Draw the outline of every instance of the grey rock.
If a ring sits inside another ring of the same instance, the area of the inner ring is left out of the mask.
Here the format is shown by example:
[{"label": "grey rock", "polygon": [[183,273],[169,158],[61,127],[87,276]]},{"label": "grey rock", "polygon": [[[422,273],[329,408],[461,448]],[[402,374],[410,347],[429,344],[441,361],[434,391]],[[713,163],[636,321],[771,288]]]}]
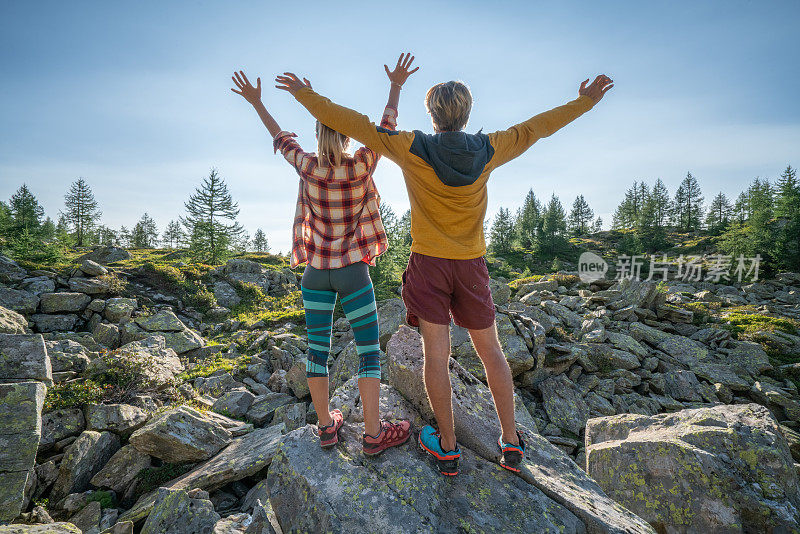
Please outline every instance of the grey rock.
[{"label": "grey rock", "polygon": [[587,471],[610,496],[648,521],[660,531],[701,532],[793,532],[800,529],[800,485],[788,446],[777,424],[766,408],[754,404],[744,405],[723,405],[654,416],[622,415],[592,419],[586,428]]},{"label": "grey rock", "polygon": [[17,524],[0,526],[0,534],[81,534],[81,530],[73,524],[69,522],[57,522],[48,524],[28,525]]},{"label": "grey rock", "polygon": [[126,318],[131,316],[131,313],[138,307],[137,299],[132,298],[114,297],[106,300],[106,305],[103,313],[106,319],[113,323],[118,323],[121,319]]},{"label": "grey rock", "polygon": [[700,394],[700,385],[694,373],[686,370],[677,370],[664,373],[663,377],[665,381],[665,393],[675,399],[692,402],[701,402],[702,398]]},{"label": "grey rock", "polygon": [[36,328],[39,332],[52,332],[73,331],[78,322],[79,316],[72,314],[56,314],[52,315],[44,314],[35,314],[31,316]]},{"label": "grey rock", "polygon": [[140,327],[149,332],[181,332],[187,328],[184,324],[171,310],[163,310],[155,314],[137,317],[135,321]]},{"label": "grey rock", "polygon": [[52,372],[50,360],[48,356],[43,337],[39,334],[32,335],[0,334],[0,375],[3,379],[34,380],[42,381],[48,384],[52,383]]},{"label": "grey rock", "polygon": [[84,372],[87,368],[92,359],[97,357],[98,353],[89,351],[86,347],[77,342],[67,339],[62,339],[45,342],[46,349],[51,361],[51,367],[54,372],[73,371],[80,374]]},{"label": "grey rock", "polygon": [[379,339],[381,350],[385,351],[387,343],[392,336],[406,320],[406,308],[401,298],[395,298],[382,301],[377,304],[377,310],[379,326]]},{"label": "grey rock", "polygon": [[16,312],[0,305],[0,334],[25,334],[28,330],[28,325],[27,321],[23,316]]},{"label": "grey rock", "polygon": [[256,398],[251,392],[245,389],[235,389],[225,393],[213,404],[212,409],[217,412],[231,417],[240,418],[246,414]]},{"label": "grey rock", "polygon": [[195,409],[181,406],[161,413],[131,435],[129,442],[139,451],[171,463],[204,460],[210,458],[231,442],[231,433],[216,422],[205,417]]},{"label": "grey rock", "polygon": [[304,402],[281,405],[275,410],[273,418],[273,424],[278,423],[283,423],[287,432],[292,431],[305,425],[307,416],[306,403]]},{"label": "grey rock", "polygon": [[241,297],[239,297],[234,287],[229,283],[219,279],[213,286],[213,292],[216,300],[220,305],[230,309],[237,305],[241,302]]},{"label": "grey rock", "polygon": [[740,341],[736,345],[727,355],[725,359],[731,366],[742,369],[754,377],[772,369],[768,356],[760,344],[752,342]]},{"label": "grey rock", "polygon": [[107,432],[84,431],[70,447],[60,465],[58,478],[49,497],[56,502],[62,499],[71,493],[81,492],[88,489],[90,480],[107,462],[120,447],[120,442],[118,437],[111,433]]},{"label": "grey rock", "polygon": [[108,281],[101,278],[88,278],[74,277],[69,280],[68,284],[71,291],[85,293],[88,295],[95,295],[108,293],[110,289],[110,284]]},{"label": "grey rock", "polygon": [[215,512],[212,502],[206,498],[192,498],[185,490],[175,489],[159,488],[154,506],[142,528],[142,534],[213,534],[215,525],[220,518],[219,514]]},{"label": "grey rock", "polygon": [[22,314],[31,314],[35,312],[39,303],[39,297],[36,295],[25,290],[13,289],[12,288],[0,287],[0,305],[6,308]]},{"label": "grey rock", "polygon": [[97,340],[98,343],[109,349],[118,348],[120,337],[119,329],[117,325],[104,323],[98,323],[92,332],[93,337]]},{"label": "grey rock", "polygon": [[132,432],[144,424],[147,420],[149,416],[144,410],[138,407],[127,404],[91,404],[86,409],[86,416],[87,428],[91,430],[104,431],[110,431],[124,436]]},{"label": "grey rock", "polygon": [[135,479],[140,472],[152,465],[150,456],[137,450],[135,447],[129,444],[122,447],[113,455],[102,469],[90,479],[90,483],[94,486],[100,488],[107,488],[111,489],[121,495]]},{"label": "grey rock", "polygon": [[70,518],[70,522],[79,528],[82,532],[86,532],[92,529],[100,530],[98,529],[102,513],[101,503],[97,501],[92,501]]},{"label": "grey rock", "polygon": [[247,420],[251,421],[258,426],[262,426],[269,423],[272,419],[275,411],[278,407],[294,402],[295,399],[291,396],[280,392],[274,392],[266,395],[260,395],[255,398],[251,404],[246,414]]},{"label": "grey rock", "polygon": [[89,276],[100,276],[108,273],[108,269],[107,268],[94,261],[90,259],[86,258],[81,263],[79,267],[82,272]]},{"label": "grey rock", "polygon": [[130,253],[124,249],[113,246],[100,246],[94,248],[92,251],[78,258],[78,261],[90,260],[103,265],[126,260],[131,258]]},{"label": "grey rock", "polygon": [[558,375],[547,379],[538,385],[543,401],[543,407],[551,421],[558,427],[578,435],[583,429],[589,417],[589,408],[582,396],[580,389],[564,375]]},{"label": "grey rock", "polygon": [[46,314],[65,313],[73,313],[82,312],[87,306],[92,298],[83,293],[67,292],[60,292],[58,293],[47,293],[41,295],[41,312]]},{"label": "grey rock", "polygon": [[70,437],[79,435],[85,428],[85,419],[83,413],[80,409],[61,409],[47,413],[42,416],[42,436],[39,445],[40,450],[45,451],[51,448],[58,442]]}]

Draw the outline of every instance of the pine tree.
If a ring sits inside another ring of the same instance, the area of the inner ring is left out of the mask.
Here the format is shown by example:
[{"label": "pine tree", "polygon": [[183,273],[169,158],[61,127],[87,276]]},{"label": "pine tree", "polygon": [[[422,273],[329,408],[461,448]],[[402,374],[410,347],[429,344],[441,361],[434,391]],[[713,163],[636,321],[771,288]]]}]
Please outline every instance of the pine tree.
[{"label": "pine tree", "polygon": [[495,254],[507,253],[511,251],[513,245],[514,233],[514,222],[511,214],[509,210],[501,207],[496,215],[490,230],[490,241],[492,249]]},{"label": "pine tree", "polygon": [[594,213],[589,206],[582,194],[575,198],[569,218],[568,225],[573,234],[577,236],[582,236],[588,234],[590,222],[594,216]]},{"label": "pine tree", "polygon": [[741,192],[738,197],[734,205],[733,212],[733,217],[734,221],[741,225],[744,224],[749,216],[749,198],[747,192]]},{"label": "pine tree", "polygon": [[162,236],[162,241],[168,248],[172,249],[179,247],[184,238],[184,234],[180,222],[174,220],[169,222]]},{"label": "pine tree", "polygon": [[597,233],[603,230],[603,222],[602,218],[598,216],[596,220],[594,222],[592,228],[592,233]]},{"label": "pine tree", "polygon": [[148,213],[144,213],[140,220],[137,222],[132,231],[131,236],[132,243],[134,248],[153,248],[157,245],[158,239],[158,231],[155,221],[150,217]]},{"label": "pine tree", "polygon": [[260,253],[264,253],[269,252],[269,246],[268,241],[262,229],[258,228],[254,235],[253,241],[253,245],[256,251]]},{"label": "pine tree", "polygon": [[56,240],[63,245],[68,246],[72,244],[73,239],[69,232],[69,224],[66,215],[60,212],[56,227]]},{"label": "pine tree", "polygon": [[663,197],[654,196],[651,191],[645,199],[635,225],[635,242],[627,244],[637,251],[642,251],[654,252],[662,248],[666,243],[666,236],[665,227],[659,224],[660,210]]},{"label": "pine tree", "polygon": [[775,256],[776,224],[773,218],[774,208],[772,187],[768,180],[756,178],[749,187],[746,193],[747,204],[746,209],[747,216],[743,224],[737,221],[730,225],[720,240],[720,247],[728,254],[734,256],[743,255],[750,258],[759,253],[764,260],[764,264],[767,268],[780,264],[780,258]]},{"label": "pine tree", "polygon": [[780,267],[795,271],[800,270],[800,184],[797,179],[795,170],[789,165],[777,181],[775,188],[775,206],[774,213],[777,218],[776,225],[778,226],[774,254]]},{"label": "pine tree", "polygon": [[649,200],[652,204],[652,206],[654,224],[661,229],[665,229],[669,221],[671,206],[668,190],[660,178],[658,178],[649,194]]},{"label": "pine tree", "polygon": [[101,245],[108,246],[113,245],[117,240],[117,235],[114,230],[103,225],[99,225],[97,229],[97,240]]},{"label": "pine tree", "polygon": [[714,198],[709,206],[708,212],[706,216],[706,226],[710,231],[715,232],[724,229],[729,223],[733,215],[734,209],[727,197],[724,193],[720,192]]},{"label": "pine tree", "polygon": [[401,217],[399,223],[399,230],[402,236],[404,244],[410,247],[412,243],[411,228],[411,214],[410,210],[406,210],[406,211]]},{"label": "pine tree", "polygon": [[536,197],[531,188],[526,196],[522,207],[518,213],[515,223],[515,231],[517,239],[521,247],[528,249],[533,249],[536,244],[537,235],[541,229],[541,213],[542,209],[540,201]]},{"label": "pine tree", "polygon": [[612,223],[612,228],[617,229],[633,229],[637,222],[645,201],[649,193],[647,184],[642,181],[641,183],[635,181],[632,187],[626,191],[625,196],[622,202],[617,208],[613,216]]},{"label": "pine tree", "polygon": [[56,226],[52,219],[48,216],[42,224],[40,232],[42,240],[51,241],[56,238]]},{"label": "pine tree", "polygon": [[691,175],[691,173],[687,173],[687,175],[681,183],[676,193],[673,205],[673,212],[674,222],[678,229],[682,231],[691,232],[700,229],[702,221],[703,205],[702,207],[703,197],[699,184],[696,178]]},{"label": "pine tree", "polygon": [[209,175],[185,204],[187,215],[181,219],[189,238],[189,248],[195,257],[215,264],[222,260],[229,252],[231,247],[243,230],[236,220],[239,213],[238,203],[234,202],[223,179],[219,175],[216,169],[212,169]]},{"label": "pine tree", "polygon": [[41,219],[44,215],[44,211],[35,196],[31,193],[26,184],[23,184],[10,199],[9,205],[12,217],[12,227],[15,232],[21,232],[25,231],[34,236],[38,235],[42,223]]},{"label": "pine tree", "polygon": [[125,247],[132,247],[132,235],[130,230],[125,226],[121,226],[121,227],[117,235],[117,241],[120,246]]},{"label": "pine tree", "polygon": [[103,213],[99,209],[91,189],[84,179],[81,177],[72,184],[69,191],[65,197],[65,209],[64,213],[67,222],[72,228],[76,246],[80,247],[85,245],[88,237],[91,235],[92,230]]},{"label": "pine tree", "polygon": [[542,216],[543,220],[541,233],[538,244],[538,250],[544,259],[551,259],[567,251],[568,247],[568,243],[565,236],[566,232],[566,215],[560,200],[553,194]]}]

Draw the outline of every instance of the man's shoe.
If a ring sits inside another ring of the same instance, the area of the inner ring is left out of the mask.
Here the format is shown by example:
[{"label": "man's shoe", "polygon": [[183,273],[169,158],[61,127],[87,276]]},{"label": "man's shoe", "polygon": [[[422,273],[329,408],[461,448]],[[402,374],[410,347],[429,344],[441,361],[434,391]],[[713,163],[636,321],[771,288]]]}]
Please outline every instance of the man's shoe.
[{"label": "man's shoe", "polygon": [[441,445],[441,440],[439,431],[435,430],[432,426],[428,425],[423,428],[419,434],[419,444],[422,450],[433,456],[435,458],[438,471],[443,475],[450,476],[454,476],[458,474],[458,464],[461,453],[458,447],[452,451],[444,451]]},{"label": "man's shoe", "polygon": [[322,448],[330,448],[337,444],[339,440],[338,433],[343,424],[343,416],[340,410],[337,409],[330,412],[330,415],[333,420],[332,423],[324,427],[318,427],[318,431],[320,439],[320,444]]},{"label": "man's shoe", "polygon": [[519,445],[515,445],[503,442],[502,437],[498,439],[498,444],[501,450],[502,454],[500,461],[500,465],[506,469],[515,472],[519,472],[520,470],[519,466],[523,458],[525,450],[525,444],[521,434],[518,430],[517,435],[519,441]]},{"label": "man's shoe", "polygon": [[411,425],[409,421],[402,420],[396,423],[385,421],[381,421],[381,429],[378,435],[374,437],[364,434],[362,441],[362,449],[364,454],[370,456],[374,456],[379,454],[390,447],[398,446],[404,443],[409,439]]}]

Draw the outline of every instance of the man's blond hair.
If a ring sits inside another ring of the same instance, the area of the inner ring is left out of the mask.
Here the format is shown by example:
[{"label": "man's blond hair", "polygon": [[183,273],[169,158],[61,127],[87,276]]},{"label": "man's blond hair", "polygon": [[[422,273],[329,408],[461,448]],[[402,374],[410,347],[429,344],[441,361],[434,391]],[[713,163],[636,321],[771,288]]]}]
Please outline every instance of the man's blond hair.
[{"label": "man's blond hair", "polygon": [[458,81],[451,81],[435,85],[428,90],[425,100],[426,109],[431,116],[435,131],[460,131],[466,127],[472,107],[472,96],[469,88],[465,83]]}]

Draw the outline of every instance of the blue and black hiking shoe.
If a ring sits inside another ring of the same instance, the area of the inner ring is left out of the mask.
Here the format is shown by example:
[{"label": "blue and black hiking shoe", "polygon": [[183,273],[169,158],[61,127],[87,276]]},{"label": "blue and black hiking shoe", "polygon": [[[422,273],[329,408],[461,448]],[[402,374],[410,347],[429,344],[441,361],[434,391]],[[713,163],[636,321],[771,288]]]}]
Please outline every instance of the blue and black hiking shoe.
[{"label": "blue and black hiking shoe", "polygon": [[438,471],[443,475],[450,476],[454,476],[458,474],[458,462],[461,455],[460,448],[450,451],[444,451],[441,445],[441,440],[439,432],[429,425],[422,428],[419,434],[419,444],[421,449],[434,457]]},{"label": "blue and black hiking shoe", "polygon": [[519,441],[519,445],[515,445],[503,442],[502,437],[498,439],[498,444],[501,450],[502,454],[500,461],[500,465],[506,469],[515,472],[520,472],[519,466],[524,456],[525,448],[525,444],[521,434],[518,430],[517,435]]}]

